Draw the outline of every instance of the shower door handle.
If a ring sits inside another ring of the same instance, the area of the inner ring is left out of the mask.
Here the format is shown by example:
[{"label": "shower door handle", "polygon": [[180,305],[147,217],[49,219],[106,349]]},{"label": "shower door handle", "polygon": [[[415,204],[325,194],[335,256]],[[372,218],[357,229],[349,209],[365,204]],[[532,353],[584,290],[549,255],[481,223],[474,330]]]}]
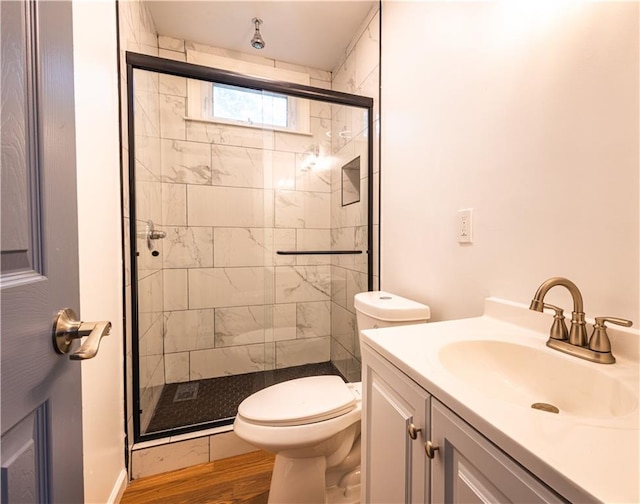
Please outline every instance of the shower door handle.
[{"label": "shower door handle", "polygon": [[93,358],[97,354],[102,337],[109,335],[111,327],[110,321],[90,322],[83,322],[77,319],[76,314],[70,307],[59,311],[54,321],[53,328],[53,342],[54,350],[60,354],[66,354],[70,351],[73,340],[87,336],[85,342],[81,345],[79,349],[70,355],[70,360],[84,360]]},{"label": "shower door handle", "polygon": [[151,240],[155,240],[162,239],[166,238],[166,232],[164,231],[154,231],[156,230],[149,232],[148,238]]},{"label": "shower door handle", "polygon": [[158,240],[166,238],[167,235],[165,231],[156,230],[154,222],[152,220],[148,220],[145,226],[145,231],[138,231],[137,234],[138,238],[145,239],[147,246],[148,250],[152,252],[155,257],[159,254],[154,250],[154,246],[151,240]]}]

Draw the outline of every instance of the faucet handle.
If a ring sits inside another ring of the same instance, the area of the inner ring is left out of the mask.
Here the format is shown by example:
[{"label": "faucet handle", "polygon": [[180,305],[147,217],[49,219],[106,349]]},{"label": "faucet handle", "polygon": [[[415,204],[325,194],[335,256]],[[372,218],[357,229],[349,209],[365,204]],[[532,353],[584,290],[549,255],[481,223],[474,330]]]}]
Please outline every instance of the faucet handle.
[{"label": "faucet handle", "polygon": [[589,349],[597,352],[606,353],[611,353],[611,345],[606,330],[605,322],[608,322],[627,327],[632,326],[632,321],[625,319],[614,317],[596,317],[593,332],[589,341]]},{"label": "faucet handle", "polygon": [[568,332],[565,321],[564,322],[565,318],[563,314],[563,309],[556,306],[550,304],[544,303],[543,308],[553,309],[555,313],[554,320],[550,332],[550,338],[558,340],[568,340]]},{"label": "faucet handle", "polygon": [[604,327],[604,322],[608,322],[627,327],[631,327],[633,323],[631,320],[614,317],[595,317],[596,324],[595,325]]}]

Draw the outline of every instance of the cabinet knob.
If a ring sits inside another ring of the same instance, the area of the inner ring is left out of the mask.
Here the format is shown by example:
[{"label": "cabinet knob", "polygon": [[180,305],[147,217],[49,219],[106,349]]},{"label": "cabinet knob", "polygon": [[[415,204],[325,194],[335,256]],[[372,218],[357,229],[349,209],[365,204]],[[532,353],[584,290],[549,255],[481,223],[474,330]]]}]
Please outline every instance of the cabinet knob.
[{"label": "cabinet knob", "polygon": [[435,445],[430,441],[425,442],[425,451],[428,457],[428,458],[433,459],[435,456],[435,452],[439,450],[439,446]]},{"label": "cabinet knob", "polygon": [[411,423],[408,428],[408,433],[411,439],[413,440],[417,439],[417,437],[418,433],[422,431],[422,429],[418,428],[412,423]]}]

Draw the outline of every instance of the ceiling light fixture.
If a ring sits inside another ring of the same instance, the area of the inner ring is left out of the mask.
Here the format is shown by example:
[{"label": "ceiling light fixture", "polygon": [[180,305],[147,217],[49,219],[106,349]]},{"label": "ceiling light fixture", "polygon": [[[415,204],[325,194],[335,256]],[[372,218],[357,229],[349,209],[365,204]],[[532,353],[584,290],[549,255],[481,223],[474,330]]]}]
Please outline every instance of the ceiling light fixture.
[{"label": "ceiling light fixture", "polygon": [[255,26],[255,32],[253,37],[251,41],[251,46],[256,49],[263,49],[266,45],[261,35],[259,26],[264,22],[259,18],[253,18],[252,21]]}]

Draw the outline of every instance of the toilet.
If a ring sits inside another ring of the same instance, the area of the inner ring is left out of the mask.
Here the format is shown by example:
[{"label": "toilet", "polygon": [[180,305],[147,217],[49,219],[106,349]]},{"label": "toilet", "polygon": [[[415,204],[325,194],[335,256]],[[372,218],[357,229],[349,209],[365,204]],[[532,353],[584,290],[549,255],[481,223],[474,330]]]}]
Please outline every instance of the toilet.
[{"label": "toilet", "polygon": [[430,307],[415,301],[382,291],[371,291],[355,294],[354,299],[354,306],[356,313],[358,331],[372,329],[421,323],[427,322],[430,318]]},{"label": "toilet", "polygon": [[[362,399],[361,383],[345,383],[340,376],[325,375],[295,379],[273,385],[251,395],[240,404],[234,424],[234,430],[237,436],[256,447],[276,454],[268,502],[272,504],[312,504],[327,503],[356,504],[360,502],[360,426]],[[430,310],[428,306],[382,291],[357,293],[354,298],[358,330],[427,322],[430,317]]]}]

